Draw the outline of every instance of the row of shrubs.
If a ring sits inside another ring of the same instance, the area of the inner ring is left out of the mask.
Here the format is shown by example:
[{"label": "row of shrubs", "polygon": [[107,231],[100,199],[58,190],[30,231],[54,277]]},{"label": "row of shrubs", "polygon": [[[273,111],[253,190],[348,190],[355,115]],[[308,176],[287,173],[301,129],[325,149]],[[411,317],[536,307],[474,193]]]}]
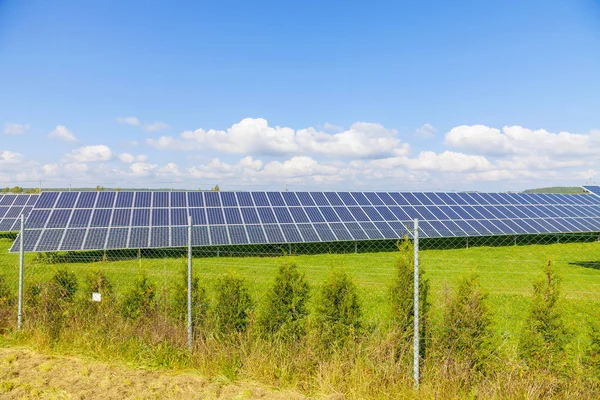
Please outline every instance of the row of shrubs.
[{"label": "row of shrubs", "polygon": [[[333,270],[326,282],[318,287],[312,287],[294,263],[288,262],[280,267],[261,304],[255,304],[245,280],[230,273],[218,279],[211,296],[196,276],[192,282],[193,323],[197,342],[227,342],[243,340],[249,336],[265,341],[291,344],[306,341],[319,357],[327,357],[373,340],[381,327],[364,322],[358,287],[344,271]],[[180,337],[175,342],[184,347],[184,329],[187,316],[187,276],[183,272],[168,302],[163,301],[167,296],[144,274],[124,293],[117,296],[110,281],[99,271],[91,273],[80,283],[74,273],[59,269],[49,281],[29,286],[26,291],[25,317],[30,326],[45,329],[51,341],[59,341],[63,332],[86,320],[96,323],[103,318],[106,330],[118,323],[144,328],[157,323],[157,316],[165,316],[176,329],[167,332]],[[440,321],[432,318],[428,301],[429,283],[421,270],[420,288],[421,336],[420,356],[426,362],[432,359],[436,367],[455,377],[466,387],[474,386],[479,378],[491,376],[504,368],[506,359],[502,354],[502,338],[494,327],[492,313],[487,304],[487,294],[481,287],[476,275],[462,280],[447,301]],[[519,338],[517,353],[523,368],[548,374],[555,379],[569,377],[572,372],[573,357],[567,357],[566,347],[574,335],[566,329],[561,301],[560,281],[549,262],[544,271],[544,278],[534,283],[530,309]],[[408,241],[402,245],[396,267],[396,274],[389,287],[388,305],[393,323],[388,334],[393,337],[393,345],[389,350],[396,362],[410,367],[414,311],[413,282],[414,265]],[[589,330],[589,343],[580,364],[594,383],[600,376],[600,329],[594,325]],[[0,323],[10,327],[7,317],[14,308],[14,296],[0,278]],[[102,294],[102,301],[98,303],[90,301],[93,292]]]}]

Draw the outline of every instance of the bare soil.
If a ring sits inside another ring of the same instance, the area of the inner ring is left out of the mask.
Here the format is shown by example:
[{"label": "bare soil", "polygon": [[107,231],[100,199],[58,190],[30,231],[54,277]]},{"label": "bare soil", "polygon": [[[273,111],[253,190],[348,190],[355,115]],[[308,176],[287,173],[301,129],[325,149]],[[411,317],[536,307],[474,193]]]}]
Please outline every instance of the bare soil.
[{"label": "bare soil", "polygon": [[177,373],[169,371],[146,370],[117,364],[110,364],[82,358],[42,354],[27,349],[11,348],[0,348],[0,399],[195,399],[263,399],[267,400],[306,399],[303,395],[291,392],[282,392],[262,387],[254,383],[238,382],[233,383],[223,379],[208,379],[193,373]]}]

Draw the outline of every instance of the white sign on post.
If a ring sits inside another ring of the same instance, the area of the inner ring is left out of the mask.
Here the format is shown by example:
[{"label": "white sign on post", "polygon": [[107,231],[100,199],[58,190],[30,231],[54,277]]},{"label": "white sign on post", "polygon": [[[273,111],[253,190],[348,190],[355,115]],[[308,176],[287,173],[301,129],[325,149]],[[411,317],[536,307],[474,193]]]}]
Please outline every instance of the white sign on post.
[{"label": "white sign on post", "polygon": [[102,293],[93,292],[92,295],[92,301],[97,302],[101,302],[102,295],[100,294]]}]

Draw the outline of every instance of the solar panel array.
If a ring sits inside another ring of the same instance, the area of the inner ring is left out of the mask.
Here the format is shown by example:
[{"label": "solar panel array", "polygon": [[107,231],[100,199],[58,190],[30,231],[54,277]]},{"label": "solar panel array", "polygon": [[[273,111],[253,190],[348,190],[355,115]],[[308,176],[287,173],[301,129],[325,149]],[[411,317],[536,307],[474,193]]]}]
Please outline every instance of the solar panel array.
[{"label": "solar panel array", "polygon": [[20,218],[23,213],[26,217],[33,207],[38,198],[38,194],[0,194],[0,232],[11,232],[20,230]]},{"label": "solar panel array", "polygon": [[[187,215],[193,217],[192,245],[198,246],[276,243],[300,243],[389,239],[401,238],[410,233],[414,218],[420,219],[420,236],[425,237],[446,237],[585,232],[600,232],[600,197],[586,195],[481,193],[385,192],[43,192],[27,219],[24,249],[32,252],[111,249],[179,247],[187,245]],[[19,238],[10,250],[18,251]]]},{"label": "solar panel array", "polygon": [[600,186],[583,186],[584,189],[598,196],[600,196]]}]

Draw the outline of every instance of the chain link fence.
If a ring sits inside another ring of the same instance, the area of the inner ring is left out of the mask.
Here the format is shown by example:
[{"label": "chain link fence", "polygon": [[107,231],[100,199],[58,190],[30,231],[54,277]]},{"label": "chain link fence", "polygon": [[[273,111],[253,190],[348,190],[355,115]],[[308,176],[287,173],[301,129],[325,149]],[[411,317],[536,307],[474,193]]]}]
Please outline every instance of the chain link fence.
[{"label": "chain link fence", "polygon": [[[415,380],[436,393],[446,381],[455,393],[468,393],[474,386],[482,397],[566,395],[575,394],[585,397],[597,396],[600,361],[598,310],[600,303],[600,249],[598,233],[466,237],[430,238],[426,231],[408,225],[406,239],[269,245],[225,246],[40,253],[9,254],[17,235],[0,235],[0,329],[5,333],[18,331],[19,272],[22,265],[22,338],[109,358],[116,355],[153,365],[172,367],[185,366],[233,379],[244,377],[279,386],[291,385],[309,393],[323,391],[351,393],[355,397],[393,392],[391,388],[411,388]],[[528,355],[523,343],[530,343],[537,328],[546,350]],[[419,304],[419,335],[414,335],[415,303]],[[413,273],[416,259],[421,273]],[[557,292],[556,305],[548,301]],[[536,371],[530,378],[523,378],[524,373]],[[542,305],[534,303],[541,292]],[[418,287],[418,300],[412,300]]]}]

